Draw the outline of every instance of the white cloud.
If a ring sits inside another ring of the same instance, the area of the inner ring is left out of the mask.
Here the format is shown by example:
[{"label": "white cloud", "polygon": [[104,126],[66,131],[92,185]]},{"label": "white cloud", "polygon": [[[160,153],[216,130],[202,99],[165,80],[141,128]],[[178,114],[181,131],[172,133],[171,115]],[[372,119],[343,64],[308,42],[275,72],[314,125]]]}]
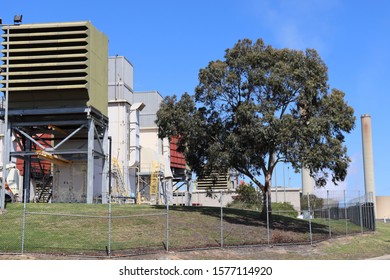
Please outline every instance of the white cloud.
[{"label": "white cloud", "polygon": [[326,1],[318,0],[293,0],[289,1],[283,0],[268,0],[264,1],[255,1],[252,3],[254,16],[259,20],[262,25],[267,27],[279,46],[297,49],[301,49],[312,48],[316,49],[321,53],[326,52],[328,47],[327,42],[331,36],[333,31],[331,27],[331,17],[339,4],[339,0],[330,0]]}]

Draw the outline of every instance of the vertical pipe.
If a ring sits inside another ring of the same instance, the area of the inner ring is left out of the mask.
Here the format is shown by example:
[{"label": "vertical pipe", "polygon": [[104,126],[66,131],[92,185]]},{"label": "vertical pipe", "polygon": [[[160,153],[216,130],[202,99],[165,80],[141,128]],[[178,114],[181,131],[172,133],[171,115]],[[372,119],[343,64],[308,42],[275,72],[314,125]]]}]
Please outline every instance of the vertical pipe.
[{"label": "vertical pipe", "polygon": [[112,188],[112,137],[110,136],[108,137],[109,143],[109,168],[108,172],[109,176],[108,181],[108,188],[109,186],[108,195],[111,200]]},{"label": "vertical pipe", "polygon": [[111,176],[111,174],[109,172],[109,162],[106,161],[110,159],[107,158],[108,135],[108,126],[104,127],[103,140],[102,147],[103,145],[103,152],[104,156],[102,160],[103,165],[102,179],[102,191],[101,189],[102,195],[102,203],[105,204],[107,203],[108,192],[107,187],[107,175]]},{"label": "vertical pipe", "polygon": [[[23,190],[27,190],[24,193],[23,201],[25,201],[29,202],[30,198],[30,192],[31,172],[31,156],[29,155],[25,156],[24,157],[24,167],[23,186]],[[25,138],[25,142],[24,149],[26,152],[30,152],[31,150],[31,140],[27,138]]]},{"label": "vertical pipe", "polygon": [[94,183],[94,149],[94,121],[91,117],[88,121],[88,140],[87,171],[87,201],[88,205],[93,203]]},{"label": "vertical pipe", "polygon": [[307,193],[308,203],[309,220],[309,230],[310,242],[312,246],[313,244],[312,231],[311,218],[311,214],[310,199],[310,193]]},{"label": "vertical pipe", "polygon": [[108,199],[108,246],[107,253],[108,257],[111,257],[111,231],[112,213],[111,196],[109,196]]},{"label": "vertical pipe", "polygon": [[141,203],[140,187],[140,166],[139,164],[137,168],[136,166],[137,174],[137,204],[140,205]]},{"label": "vertical pipe", "polygon": [[372,137],[371,116],[367,114],[363,114],[361,117],[362,135],[363,158],[364,170],[365,194],[373,193],[373,198],[372,202],[374,203],[374,212],[376,217],[375,189],[374,170],[373,152]]},{"label": "vertical pipe", "polygon": [[220,196],[220,245],[222,249],[224,245],[223,238],[223,233],[224,235],[223,230],[223,193],[221,189]]}]

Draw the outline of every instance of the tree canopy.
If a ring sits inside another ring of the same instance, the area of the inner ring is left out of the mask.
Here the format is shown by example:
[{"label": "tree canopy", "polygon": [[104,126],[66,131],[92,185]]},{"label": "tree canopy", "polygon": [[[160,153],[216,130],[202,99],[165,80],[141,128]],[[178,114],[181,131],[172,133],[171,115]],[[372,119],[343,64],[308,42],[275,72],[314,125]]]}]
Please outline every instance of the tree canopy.
[{"label": "tree canopy", "polygon": [[288,49],[278,49],[266,44],[260,39],[255,42],[245,39],[237,42],[231,49],[227,49],[223,60],[212,61],[204,68],[199,70],[199,82],[193,95],[185,93],[179,99],[175,96],[165,98],[157,114],[157,122],[160,138],[179,136],[178,149],[184,154],[189,165],[197,174],[201,174],[206,170],[225,170],[231,167],[251,179],[270,199],[271,178],[275,167],[279,162],[289,162],[297,172],[303,168],[307,168],[318,186],[325,186],[328,179],[336,183],[345,179],[350,161],[344,141],[344,134],[351,131],[355,124],[354,110],[344,101],[345,94],[337,89],[329,89],[327,67],[315,50],[309,48],[304,51]]}]

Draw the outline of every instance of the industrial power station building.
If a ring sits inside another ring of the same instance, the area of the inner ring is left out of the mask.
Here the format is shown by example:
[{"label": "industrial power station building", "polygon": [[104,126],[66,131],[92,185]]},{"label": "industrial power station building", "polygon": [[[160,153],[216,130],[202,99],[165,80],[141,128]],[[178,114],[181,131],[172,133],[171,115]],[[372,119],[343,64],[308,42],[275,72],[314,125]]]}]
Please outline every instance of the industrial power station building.
[{"label": "industrial power station building", "polygon": [[[191,182],[191,175],[186,165],[183,155],[176,151],[176,139],[158,139],[158,128],[155,123],[156,113],[163,98],[158,91],[134,92],[133,65],[123,56],[108,57],[108,38],[87,21],[76,22],[2,25],[2,36],[0,92],[5,96],[2,101],[0,142],[2,178],[6,177],[10,194],[15,201],[58,202],[107,203],[109,195],[118,202],[193,204],[216,204],[206,198],[207,178],[197,184],[196,191]],[[237,176],[232,173],[223,175],[217,189],[233,192],[237,186]],[[283,193],[299,212],[299,190],[293,189]],[[373,192],[373,170],[369,172],[372,183],[369,191]],[[390,213],[380,210],[381,215],[389,217]],[[304,180],[309,186],[313,185],[310,180]],[[0,193],[5,197],[5,187]],[[385,198],[380,198],[381,206]],[[277,201],[277,188],[274,192]]]},{"label": "industrial power station building", "polygon": [[110,191],[114,199],[125,202],[141,201],[155,203],[167,199],[172,200],[172,186],[180,182],[187,184],[189,177],[183,156],[176,153],[171,162],[170,156],[171,148],[168,140],[159,139],[155,119],[162,97],[157,91],[143,92],[133,92],[133,65],[123,56],[108,57],[108,39],[89,22],[58,23],[5,25],[2,29],[3,33],[0,90],[4,95],[3,104],[3,118],[1,138],[2,161],[6,161],[6,168],[2,171],[7,177],[7,181],[16,183],[10,184],[11,191],[18,201],[23,199],[40,202],[106,202]]}]

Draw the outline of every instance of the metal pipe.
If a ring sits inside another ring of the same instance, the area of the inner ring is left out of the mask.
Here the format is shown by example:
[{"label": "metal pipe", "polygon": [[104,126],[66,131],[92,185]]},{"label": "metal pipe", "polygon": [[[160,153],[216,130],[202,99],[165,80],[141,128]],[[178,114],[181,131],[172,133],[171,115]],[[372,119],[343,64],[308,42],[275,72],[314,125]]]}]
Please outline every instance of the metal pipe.
[{"label": "metal pipe", "polygon": [[[24,191],[25,189],[23,200],[25,202],[30,202],[30,192],[31,172],[31,155],[28,155],[28,154],[24,156],[24,167],[23,186]],[[24,148],[26,152],[30,152],[31,150],[31,142],[29,138],[26,138]]]},{"label": "metal pipe", "polygon": [[[108,185],[109,183],[109,198],[111,198],[112,188],[112,156],[112,137],[110,136],[108,136],[109,144],[109,176],[108,181],[109,179]],[[110,200],[111,202],[111,199]]]},{"label": "metal pipe", "polygon": [[140,171],[139,166],[130,167],[132,166],[128,167],[131,169],[136,169],[137,181],[137,191],[136,204],[140,205],[141,204],[140,187]]},{"label": "metal pipe", "polygon": [[111,230],[112,214],[111,201],[111,197],[109,197],[108,205],[109,203],[108,210],[108,244],[107,253],[108,257],[111,257]]}]

